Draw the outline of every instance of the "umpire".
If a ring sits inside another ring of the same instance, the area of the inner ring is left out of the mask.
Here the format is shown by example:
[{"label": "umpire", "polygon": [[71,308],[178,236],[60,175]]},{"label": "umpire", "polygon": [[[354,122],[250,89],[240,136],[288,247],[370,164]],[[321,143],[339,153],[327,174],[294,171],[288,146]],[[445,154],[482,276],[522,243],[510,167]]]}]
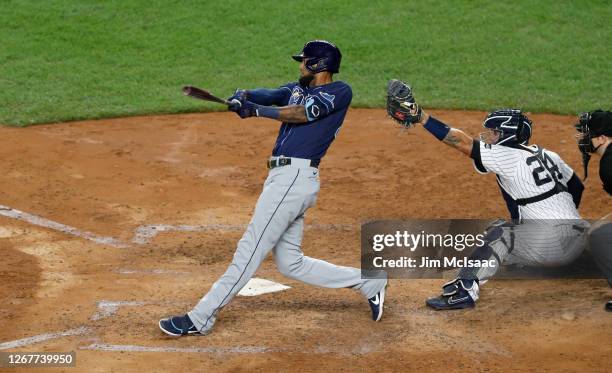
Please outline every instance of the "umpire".
[{"label": "umpire", "polygon": [[[599,174],[605,191],[612,196],[612,145],[612,112],[599,110],[594,111],[581,114],[579,122],[576,126],[579,133],[578,138],[578,146],[583,155],[583,159],[585,170],[585,180],[586,178],[586,170],[592,153],[600,156]],[[591,232],[590,239],[590,245],[592,253],[597,263],[603,272],[611,287],[612,285],[612,214],[609,214],[599,222],[597,222]],[[605,304],[605,310],[612,312],[612,299]]]}]

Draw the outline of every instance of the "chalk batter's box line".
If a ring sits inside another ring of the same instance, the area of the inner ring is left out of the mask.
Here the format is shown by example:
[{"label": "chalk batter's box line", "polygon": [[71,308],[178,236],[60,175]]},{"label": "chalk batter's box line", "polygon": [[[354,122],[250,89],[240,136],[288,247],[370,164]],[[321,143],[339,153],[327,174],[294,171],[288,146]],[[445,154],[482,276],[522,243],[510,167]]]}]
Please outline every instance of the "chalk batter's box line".
[{"label": "chalk batter's box line", "polygon": [[[87,231],[82,231],[75,227],[70,226],[2,205],[0,205],[0,215],[9,218],[26,222],[36,226],[50,229],[70,235],[88,240],[98,244],[111,246],[117,248],[129,248],[131,245],[113,237],[103,236]],[[207,231],[228,232],[240,231],[245,229],[246,225],[213,224],[193,226],[191,225],[176,225],[160,224],[154,225],[151,224],[147,225],[142,225],[136,228],[132,244],[143,245],[152,241],[159,233],[175,231],[184,232],[203,232]],[[323,224],[315,224],[304,227],[307,230],[351,231],[357,227],[353,225]]]}]

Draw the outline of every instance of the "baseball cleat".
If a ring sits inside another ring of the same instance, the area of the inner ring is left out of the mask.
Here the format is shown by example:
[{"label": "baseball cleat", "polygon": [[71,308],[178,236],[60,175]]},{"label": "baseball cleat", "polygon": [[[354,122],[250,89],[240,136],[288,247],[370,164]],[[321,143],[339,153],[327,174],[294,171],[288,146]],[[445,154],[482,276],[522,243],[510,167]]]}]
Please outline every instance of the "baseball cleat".
[{"label": "baseball cleat", "polygon": [[605,306],[605,310],[609,312],[612,312],[612,300],[611,300],[607,302]]},{"label": "baseball cleat", "polygon": [[175,316],[160,320],[159,325],[160,329],[165,333],[171,336],[178,337],[185,335],[204,335],[204,333],[201,333],[195,326],[187,314],[183,316]]},{"label": "baseball cleat", "polygon": [[384,305],[386,284],[380,292],[373,297],[368,299],[368,302],[371,308],[372,312],[372,318],[374,321],[378,321],[382,318]]},{"label": "baseball cleat", "polygon": [[427,299],[426,305],[436,310],[447,310],[458,309],[473,308],[478,297],[479,291],[478,281],[476,280],[456,279],[444,285],[442,295],[438,297]]}]

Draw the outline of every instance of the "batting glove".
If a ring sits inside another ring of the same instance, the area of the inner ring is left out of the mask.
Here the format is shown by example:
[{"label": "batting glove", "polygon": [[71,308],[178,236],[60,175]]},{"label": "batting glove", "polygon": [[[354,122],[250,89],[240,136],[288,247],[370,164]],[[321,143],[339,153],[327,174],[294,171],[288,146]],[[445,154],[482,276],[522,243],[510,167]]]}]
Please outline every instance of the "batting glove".
[{"label": "batting glove", "polygon": [[228,101],[236,100],[241,101],[246,101],[248,97],[248,91],[246,90],[240,89],[236,89],[236,90],[232,96],[228,98]]},{"label": "batting glove", "polygon": [[242,101],[237,113],[242,119],[255,116],[258,116],[258,105],[253,103],[249,101]]}]

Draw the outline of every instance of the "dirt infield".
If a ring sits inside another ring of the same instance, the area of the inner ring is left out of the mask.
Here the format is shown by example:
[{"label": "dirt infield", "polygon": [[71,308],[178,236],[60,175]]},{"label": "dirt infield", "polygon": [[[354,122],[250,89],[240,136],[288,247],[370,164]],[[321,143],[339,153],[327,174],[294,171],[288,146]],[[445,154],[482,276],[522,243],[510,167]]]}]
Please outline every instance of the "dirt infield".
[{"label": "dirt infield", "polygon": [[[439,291],[439,280],[395,280],[389,288],[385,316],[380,323],[371,322],[368,305],[356,291],[313,288],[282,277],[269,257],[256,276],[292,286],[286,291],[254,297],[238,297],[221,314],[214,333],[206,337],[165,338],[157,328],[158,318],[189,310],[229,264],[243,225],[247,224],[266,175],[264,163],[271,150],[279,126],[270,120],[239,120],[231,112],[117,119],[36,126],[21,129],[0,127],[0,246],[4,258],[0,263],[0,347],[5,351],[77,351],[77,368],[64,368],[68,372],[179,370],[270,371],[445,370],[587,371],[607,371],[612,365],[612,315],[603,311],[603,304],[612,294],[604,280],[554,280],[492,281],[485,286],[477,310],[442,313],[427,310],[423,300]],[[352,109],[321,167],[321,190],[316,207],[308,212],[303,246],[306,254],[344,265],[359,266],[359,222],[381,218],[491,218],[508,216],[494,176],[474,173],[470,160],[449,149],[419,128],[402,132],[385,118],[383,111]],[[582,176],[580,156],[573,140],[572,117],[534,114],[534,142],[557,152]],[[597,219],[612,210],[598,180],[596,159],[591,165],[580,213],[586,218]],[[436,111],[440,118],[476,136],[485,113]]]}]

